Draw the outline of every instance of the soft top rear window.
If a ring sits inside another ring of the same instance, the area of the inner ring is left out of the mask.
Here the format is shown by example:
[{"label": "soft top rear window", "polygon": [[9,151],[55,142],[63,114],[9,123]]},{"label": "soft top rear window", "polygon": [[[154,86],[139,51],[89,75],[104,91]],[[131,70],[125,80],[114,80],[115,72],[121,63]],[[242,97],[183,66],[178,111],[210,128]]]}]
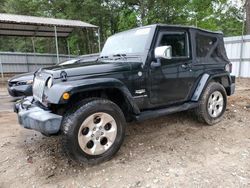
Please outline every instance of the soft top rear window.
[{"label": "soft top rear window", "polygon": [[207,36],[200,34],[197,33],[196,38],[196,53],[198,58],[203,58],[207,56],[212,49],[217,40],[217,39],[218,38],[214,37]]},{"label": "soft top rear window", "polygon": [[214,35],[201,32],[197,32],[196,35],[195,39],[196,41],[196,53],[197,61],[201,63],[205,63],[222,62],[220,61],[226,62],[224,61],[228,62],[229,61],[227,57],[225,49],[223,40],[223,36],[218,35]]}]

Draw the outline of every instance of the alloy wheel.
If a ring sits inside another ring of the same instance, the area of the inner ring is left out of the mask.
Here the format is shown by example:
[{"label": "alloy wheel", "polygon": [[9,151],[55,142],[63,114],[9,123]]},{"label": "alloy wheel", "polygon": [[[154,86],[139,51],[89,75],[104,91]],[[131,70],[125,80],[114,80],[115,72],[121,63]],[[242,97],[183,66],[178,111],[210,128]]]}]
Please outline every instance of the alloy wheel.
[{"label": "alloy wheel", "polygon": [[210,96],[208,100],[208,104],[207,106],[209,115],[214,118],[216,118],[222,113],[224,106],[224,100],[223,96],[220,91],[217,91],[213,92]]},{"label": "alloy wheel", "polygon": [[80,128],[78,134],[78,141],[81,148],[84,152],[90,155],[98,155],[102,154],[110,148],[113,144],[116,138],[117,134],[117,125],[115,119],[110,115],[106,113],[100,112],[91,115],[85,119]]}]

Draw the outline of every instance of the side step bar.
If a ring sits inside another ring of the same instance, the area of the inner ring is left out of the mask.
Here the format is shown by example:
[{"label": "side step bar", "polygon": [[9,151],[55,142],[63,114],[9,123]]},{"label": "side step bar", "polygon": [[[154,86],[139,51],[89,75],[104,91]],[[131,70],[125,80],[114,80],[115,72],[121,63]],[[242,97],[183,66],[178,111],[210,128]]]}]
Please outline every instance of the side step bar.
[{"label": "side step bar", "polygon": [[198,103],[196,102],[188,102],[190,103],[185,103],[181,105],[172,107],[165,108],[161,109],[153,110],[149,110],[141,112],[141,114],[135,117],[136,119],[136,121],[143,121],[145,120],[159,117],[174,113],[183,111],[194,108],[198,106]]}]

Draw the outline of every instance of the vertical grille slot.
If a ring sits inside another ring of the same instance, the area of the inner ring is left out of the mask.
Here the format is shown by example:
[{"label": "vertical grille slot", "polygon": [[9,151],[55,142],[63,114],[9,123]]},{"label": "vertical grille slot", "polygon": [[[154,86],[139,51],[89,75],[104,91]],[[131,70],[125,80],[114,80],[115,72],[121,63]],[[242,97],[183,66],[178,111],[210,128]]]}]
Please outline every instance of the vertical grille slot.
[{"label": "vertical grille slot", "polygon": [[42,102],[44,88],[45,86],[46,80],[40,77],[38,77],[36,76],[34,80],[33,89],[33,95],[34,99],[38,100],[38,101]]}]

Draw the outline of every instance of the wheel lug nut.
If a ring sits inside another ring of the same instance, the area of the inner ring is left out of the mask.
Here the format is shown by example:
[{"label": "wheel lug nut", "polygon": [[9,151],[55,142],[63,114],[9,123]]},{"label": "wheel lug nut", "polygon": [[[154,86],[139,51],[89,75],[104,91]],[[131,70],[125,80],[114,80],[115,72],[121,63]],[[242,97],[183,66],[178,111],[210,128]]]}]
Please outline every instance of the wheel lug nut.
[{"label": "wheel lug nut", "polygon": [[91,137],[94,137],[94,134],[92,134]]},{"label": "wheel lug nut", "polygon": [[93,128],[93,131],[97,130],[95,129],[97,128]]},{"label": "wheel lug nut", "polygon": [[101,136],[102,135],[105,133],[101,132]]},{"label": "wheel lug nut", "polygon": [[97,137],[96,140],[99,140],[99,137]]},{"label": "wheel lug nut", "polygon": [[100,125],[99,129],[101,130],[102,128]]}]

